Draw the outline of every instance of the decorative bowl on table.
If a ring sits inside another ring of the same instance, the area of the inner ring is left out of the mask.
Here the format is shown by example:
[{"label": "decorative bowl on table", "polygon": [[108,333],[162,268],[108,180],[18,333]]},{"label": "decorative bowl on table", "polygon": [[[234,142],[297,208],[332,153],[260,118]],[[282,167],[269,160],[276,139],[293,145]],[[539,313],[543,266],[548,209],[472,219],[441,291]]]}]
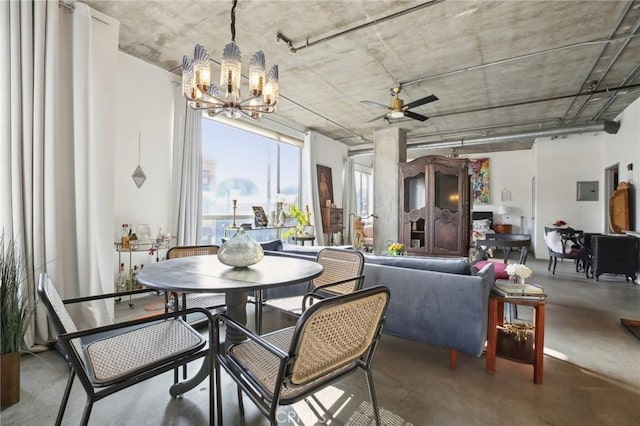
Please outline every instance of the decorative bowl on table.
[{"label": "decorative bowl on table", "polygon": [[247,235],[244,229],[239,228],[232,238],[221,245],[217,255],[220,262],[226,265],[236,268],[244,268],[257,263],[261,261],[264,256],[264,251],[261,245]]}]

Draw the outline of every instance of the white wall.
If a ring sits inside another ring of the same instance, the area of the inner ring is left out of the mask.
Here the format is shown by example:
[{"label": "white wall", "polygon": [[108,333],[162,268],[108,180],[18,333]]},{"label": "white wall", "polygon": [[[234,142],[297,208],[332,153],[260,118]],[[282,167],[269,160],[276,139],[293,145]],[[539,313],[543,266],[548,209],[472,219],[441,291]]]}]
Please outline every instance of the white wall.
[{"label": "white wall", "polygon": [[[535,167],[536,183],[536,205],[534,214],[536,218],[535,247],[545,248],[544,237],[544,227],[558,220],[563,220],[571,227],[589,232],[603,232],[604,205],[602,189],[603,185],[602,143],[600,134],[584,134],[555,139],[545,138],[536,140],[535,147],[536,163]],[[577,201],[577,181],[599,181],[600,192],[597,201]],[[548,251],[539,249],[536,253],[536,258],[548,258]]]},{"label": "white wall", "polygon": [[[121,52],[118,57],[117,100],[115,105],[117,125],[115,145],[115,190],[114,225],[116,233],[120,232],[121,224],[153,224],[152,237],[156,227],[163,224],[166,230],[169,225],[171,187],[173,114],[174,97],[171,82],[172,74]],[[142,187],[138,188],[131,177],[138,164],[138,137],[141,131],[141,157],[140,164],[147,178]]]}]

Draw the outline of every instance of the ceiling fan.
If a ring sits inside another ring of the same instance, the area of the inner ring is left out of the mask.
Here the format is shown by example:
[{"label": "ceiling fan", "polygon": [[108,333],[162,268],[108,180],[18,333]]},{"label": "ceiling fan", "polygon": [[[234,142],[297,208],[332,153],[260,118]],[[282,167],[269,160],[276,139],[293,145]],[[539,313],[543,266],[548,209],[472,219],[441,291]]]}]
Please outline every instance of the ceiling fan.
[{"label": "ceiling fan", "polygon": [[390,89],[392,96],[396,96],[391,101],[391,105],[389,106],[371,101],[360,101],[363,103],[387,109],[389,112],[370,120],[367,122],[372,122],[382,118],[388,121],[392,119],[398,119],[406,116],[413,119],[421,121],[426,121],[428,117],[408,110],[437,100],[439,98],[433,94],[409,103],[405,105],[403,100],[399,96],[401,89],[401,85]]}]

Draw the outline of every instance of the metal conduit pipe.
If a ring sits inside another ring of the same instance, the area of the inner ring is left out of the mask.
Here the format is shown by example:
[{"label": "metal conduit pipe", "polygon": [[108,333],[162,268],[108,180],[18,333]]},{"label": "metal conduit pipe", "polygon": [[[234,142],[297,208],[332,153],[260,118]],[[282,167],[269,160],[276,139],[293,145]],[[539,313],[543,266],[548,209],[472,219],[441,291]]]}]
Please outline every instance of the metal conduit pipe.
[{"label": "metal conduit pipe", "polygon": [[293,41],[288,37],[279,32],[277,33],[276,42],[284,41],[291,53],[296,53],[300,50],[311,47],[315,45],[329,41],[335,38],[340,37],[367,27],[379,24],[383,22],[397,18],[404,15],[418,11],[426,7],[432,6],[445,0],[431,0],[426,2],[377,19],[365,23],[342,31],[311,42],[307,39],[306,43],[297,47],[293,46]]},{"label": "metal conduit pipe", "polygon": [[[448,141],[428,143],[415,143],[407,145],[407,150],[418,149],[432,149],[455,148],[495,143],[511,142],[523,139],[534,139],[538,138],[560,136],[583,133],[587,133],[604,131],[610,134],[616,134],[620,126],[619,122],[608,120],[604,120],[596,122],[573,125],[555,128],[538,130],[504,135],[499,135],[466,139],[467,140]],[[348,151],[348,157],[352,157],[373,154],[373,148]]]},{"label": "metal conduit pipe", "polygon": [[[612,39],[621,27],[624,20],[633,6],[634,0],[628,0],[624,12],[620,16],[613,29],[610,33],[608,39]],[[593,64],[591,70],[587,73],[585,78],[581,87],[583,87],[591,82],[592,78],[589,77],[594,73],[598,64],[602,58],[608,46],[609,45],[605,45],[601,50],[597,60]],[[563,118],[563,125],[567,117],[567,116],[572,109],[574,105],[578,100],[576,97],[571,103],[567,109]],[[592,88],[596,89],[599,82]],[[584,105],[586,105],[586,100]]]},{"label": "metal conduit pipe", "polygon": [[[601,72],[600,76],[596,81],[594,89],[598,88],[600,84],[604,79],[620,56],[621,56],[631,40],[631,38],[627,38],[618,48],[613,56],[610,60],[605,69]],[[577,120],[580,115],[585,109],[590,98],[590,95],[588,98],[584,99],[582,105],[578,109],[572,120],[573,121]],[[637,36],[637,33],[640,28],[640,19],[638,19],[635,24],[631,32],[632,36]],[[615,98],[616,94],[614,93],[610,95],[610,98]],[[625,81],[620,84],[624,85]]]}]

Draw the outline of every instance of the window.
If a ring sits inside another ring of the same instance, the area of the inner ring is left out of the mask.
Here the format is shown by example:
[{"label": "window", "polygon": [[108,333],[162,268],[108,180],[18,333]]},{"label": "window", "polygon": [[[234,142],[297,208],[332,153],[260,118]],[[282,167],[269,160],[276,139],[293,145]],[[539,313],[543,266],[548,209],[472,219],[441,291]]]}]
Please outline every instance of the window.
[{"label": "window", "polygon": [[354,173],[354,179],[356,198],[356,213],[362,217],[365,217],[374,213],[373,206],[373,177],[370,169],[356,166]]},{"label": "window", "polygon": [[224,229],[233,224],[233,200],[236,200],[236,224],[253,223],[254,217],[252,206],[261,206],[271,219],[271,212],[276,212],[276,201],[284,199],[287,203],[298,202],[300,192],[301,148],[294,145],[208,119],[202,119],[203,190],[203,221],[202,244],[220,244],[224,233]]}]

